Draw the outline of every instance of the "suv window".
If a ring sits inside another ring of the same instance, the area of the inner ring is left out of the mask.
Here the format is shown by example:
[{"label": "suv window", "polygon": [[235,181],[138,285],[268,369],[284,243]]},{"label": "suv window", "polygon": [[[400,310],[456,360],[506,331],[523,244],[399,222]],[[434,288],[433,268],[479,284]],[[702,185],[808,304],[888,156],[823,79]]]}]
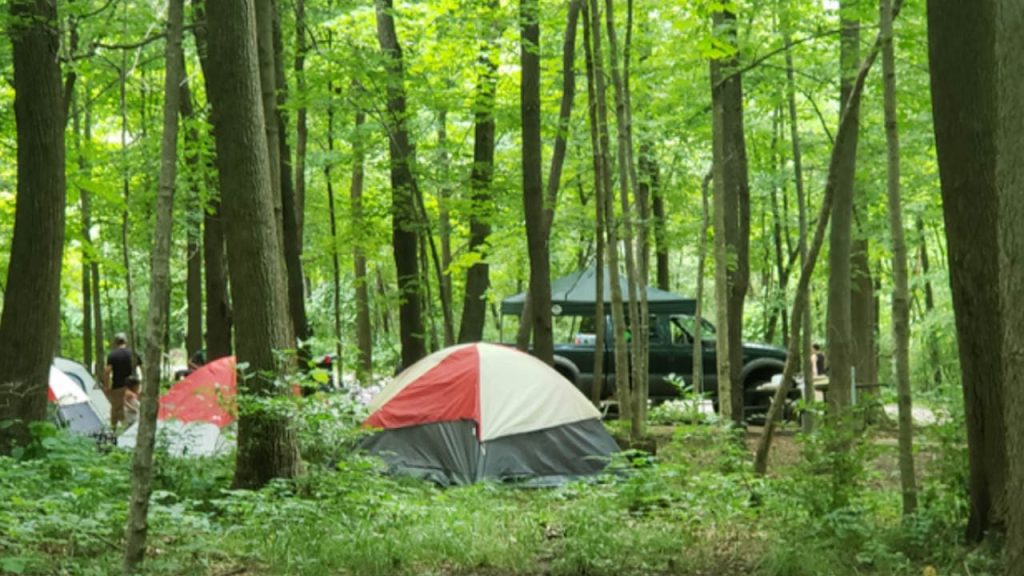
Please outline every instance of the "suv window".
[{"label": "suv window", "polygon": [[[694,316],[688,315],[674,315],[670,317],[670,328],[672,336],[672,342],[675,344],[684,344],[693,342],[693,334],[696,320]],[[714,326],[702,317],[702,340],[711,337],[716,333]]]}]

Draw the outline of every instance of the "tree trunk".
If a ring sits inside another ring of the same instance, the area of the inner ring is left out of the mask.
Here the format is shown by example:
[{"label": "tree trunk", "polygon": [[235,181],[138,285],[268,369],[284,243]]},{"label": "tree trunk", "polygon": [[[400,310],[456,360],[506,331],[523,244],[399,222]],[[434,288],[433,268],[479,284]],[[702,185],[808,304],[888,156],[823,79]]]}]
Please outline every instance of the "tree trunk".
[{"label": "tree trunk", "polygon": [[284,254],[284,232],[283,228],[284,218],[281,190],[280,157],[280,138],[279,125],[276,120],[277,102],[277,88],[274,46],[274,23],[277,13],[276,0],[255,0],[256,20],[256,34],[262,107],[264,119],[265,140],[268,150],[275,219],[275,230],[281,253]]},{"label": "tree trunk", "polygon": [[[84,364],[92,369],[93,363],[93,305],[91,263],[95,256],[91,238],[91,217],[89,193],[85,186],[79,185],[81,226],[82,296],[83,301],[82,328],[83,360]],[[89,168],[82,147],[82,111],[79,98],[75,98],[71,110],[74,147],[79,178],[87,182],[89,174]]]},{"label": "tree trunk", "polygon": [[[844,149],[838,151],[842,160],[838,167],[838,182],[830,232],[828,302],[828,349],[830,357],[829,386],[829,411],[831,419],[838,421],[852,401],[852,384],[851,369],[854,365],[855,353],[851,312],[851,235],[853,215],[854,185],[859,124],[859,106],[850,109],[853,129]],[[849,98],[859,56],[859,21],[848,18],[852,0],[840,0],[841,33],[840,68],[841,77],[840,102],[844,109]]]},{"label": "tree trunk", "polygon": [[[494,168],[495,136],[496,123],[494,115],[497,78],[497,36],[499,32],[496,25],[491,27],[489,36],[485,41],[478,60],[480,72],[474,106],[474,141],[473,162],[470,178],[471,194],[470,231],[468,250],[481,256],[467,270],[459,339],[459,343],[482,341],[486,314],[486,293],[490,286],[487,240],[492,230],[491,226],[494,210],[494,201],[491,190]],[[498,9],[496,0],[489,2],[489,9],[492,13]]]},{"label": "tree trunk", "polygon": [[[797,194],[799,229],[798,249],[802,268],[807,261],[808,249],[808,220],[807,216],[808,202],[804,187],[802,164],[802,157],[796,101],[796,93],[792,52],[790,45],[790,27],[788,16],[783,26],[784,34],[786,70],[787,101],[794,172],[794,181]],[[812,296],[810,285],[808,283],[808,304],[799,320],[802,325],[800,346],[801,370],[805,384],[803,398],[805,404],[808,408],[802,419],[802,428],[805,433],[810,433],[814,428],[813,406],[816,401],[815,391],[813,387],[813,371],[811,363],[812,335],[811,308],[810,304]]]},{"label": "tree trunk", "polygon": [[[255,37],[256,17],[252,0],[212,2],[208,7],[210,75],[206,78],[213,111],[224,215],[229,225],[226,230],[233,302],[237,310],[237,356],[239,364],[248,366],[249,375],[238,382],[240,397],[266,397],[290,392],[287,386],[280,386],[285,367],[278,361],[278,352],[291,346],[285,270],[276,229],[271,164],[266,143],[265,121],[260,96],[260,71]],[[274,478],[289,478],[298,474],[299,460],[295,435],[286,417],[253,407],[240,412],[237,456],[234,487],[257,488]]]},{"label": "tree trunk", "polygon": [[883,38],[882,53],[884,105],[888,168],[887,177],[889,224],[892,241],[893,263],[892,324],[894,347],[894,371],[898,394],[899,426],[899,464],[900,470],[903,514],[909,516],[915,512],[917,503],[913,450],[913,428],[909,354],[910,342],[910,317],[907,252],[904,236],[900,191],[900,167],[898,127],[896,108],[896,84],[892,21],[892,0],[880,0],[880,33]]},{"label": "tree trunk", "polygon": [[604,187],[603,162],[598,124],[598,107],[595,84],[595,68],[590,11],[587,3],[582,3],[583,16],[584,46],[588,92],[588,115],[592,153],[595,218],[595,277],[597,278],[595,294],[595,350],[590,399],[598,407],[603,398],[605,378],[604,368],[607,349],[606,312],[604,306],[604,286],[606,249],[605,242],[605,209],[607,192]]},{"label": "tree trunk", "polygon": [[137,337],[134,312],[134,291],[129,246],[128,242],[130,223],[130,207],[129,168],[127,156],[128,144],[128,124],[126,90],[128,69],[127,52],[122,50],[122,57],[119,80],[120,84],[120,103],[121,126],[120,134],[122,170],[122,193],[124,201],[121,223],[121,237],[122,263],[124,267],[125,281],[126,305],[128,324],[129,340],[132,346],[136,346],[138,342]]},{"label": "tree trunk", "polygon": [[306,179],[305,174],[308,137],[308,129],[306,100],[305,61],[307,50],[305,8],[305,0],[295,0],[295,39],[296,43],[294,65],[297,92],[300,104],[296,113],[296,145],[295,174],[295,207],[296,225],[301,259],[304,237],[304,216],[306,192]]},{"label": "tree trunk", "polygon": [[[331,161],[325,163],[323,170],[326,184],[329,226],[331,242],[331,250],[333,301],[332,314],[333,318],[335,350],[337,357],[336,362],[343,367],[343,341],[341,319],[341,299],[339,245],[335,198],[332,178]],[[335,114],[333,105],[329,105],[327,112],[328,119],[327,142],[328,153],[333,157],[334,145],[334,118]],[[333,95],[334,91],[332,83],[328,81],[328,93]]]},{"label": "tree trunk", "polygon": [[[616,113],[617,135],[617,150],[620,202],[623,225],[623,250],[626,264],[628,303],[628,323],[631,336],[630,340],[631,376],[630,382],[631,420],[631,438],[642,438],[645,429],[646,401],[643,382],[647,379],[642,357],[645,324],[640,308],[638,284],[643,284],[640,280],[636,256],[636,237],[634,233],[630,196],[636,179],[631,177],[629,116],[623,76],[620,72],[619,63],[620,58],[614,19],[614,0],[605,0],[605,18],[609,49],[609,59]],[[617,250],[617,246],[610,244],[610,248]]]},{"label": "tree trunk", "polygon": [[[302,249],[302,238],[299,227],[299,205],[292,178],[291,152],[288,142],[287,114],[284,108],[289,97],[284,68],[283,44],[280,15],[274,2],[269,2],[275,5],[273,16],[273,58],[276,92],[273,121],[276,121],[278,138],[279,183],[282,212],[282,240],[284,247],[283,253],[286,267],[290,317],[294,337],[303,343],[310,335],[305,303],[305,285],[303,268],[301,259]],[[302,361],[308,361],[309,349],[304,343],[298,347]]]},{"label": "tree trunk", "polygon": [[[719,385],[720,413],[725,414],[737,425],[743,425],[744,419],[743,384],[741,380],[743,313],[744,301],[748,286],[749,268],[749,225],[750,219],[748,174],[743,122],[743,94],[740,74],[734,71],[738,66],[738,50],[726,60],[712,60],[712,91],[715,144],[715,165],[714,191],[722,199],[715,202],[715,229],[723,232],[722,246],[716,246],[716,291],[719,282],[717,269],[722,268],[723,289],[727,290],[722,304],[724,309],[719,315],[719,341],[715,354],[719,364]],[[714,21],[718,34],[723,34],[727,42],[735,45],[737,20],[733,11],[715,12]],[[730,389],[728,406],[721,402],[723,389],[727,384]],[[734,259],[735,266],[727,266],[728,259]]]},{"label": "tree trunk", "polygon": [[1015,376],[1015,356],[1005,356],[1004,339],[1004,326],[1013,331],[1016,306],[1012,300],[1004,310],[999,301],[1000,256],[998,232],[1003,215],[1008,226],[1020,226],[1005,211],[1013,206],[1000,207],[998,192],[1014,161],[1007,149],[1007,166],[1000,166],[1001,153],[997,141],[1004,129],[1010,132],[1019,124],[1020,114],[999,108],[998,89],[1016,86],[1017,79],[1001,79],[996,71],[1021,53],[1009,52],[1001,63],[994,52],[1011,38],[996,38],[996,30],[1009,23],[996,16],[1000,10],[1011,10],[1019,16],[1019,7],[1012,1],[995,0],[966,4],[936,0],[929,0],[927,10],[932,101],[953,303],[955,313],[966,418],[969,468],[968,490],[970,510],[966,536],[972,541],[980,541],[988,532],[1004,530],[1007,516],[1007,426],[1003,409],[1012,405],[1004,396],[1004,376]]},{"label": "tree trunk", "polygon": [[697,275],[695,293],[695,300],[691,387],[693,391],[701,395],[707,392],[704,385],[703,344],[703,309],[705,264],[707,252],[707,237],[709,222],[709,209],[708,202],[709,188],[714,174],[713,170],[709,170],[702,180],[701,191],[701,225],[698,239],[697,260]]},{"label": "tree trunk", "polygon": [[166,323],[170,296],[170,261],[174,198],[177,163],[178,116],[181,108],[181,91],[179,85],[184,77],[182,50],[183,0],[169,0],[166,31],[163,125],[159,179],[155,210],[156,217],[150,265],[151,271],[145,345],[144,381],[138,420],[138,435],[133,457],[131,498],[127,525],[124,564],[124,573],[134,573],[144,560],[148,530],[148,513],[153,477],[153,459],[160,388],[162,334]]},{"label": "tree trunk", "polygon": [[[799,352],[802,318],[809,303],[809,285],[824,238],[825,233],[838,191],[844,161],[844,151],[850,144],[850,140],[855,138],[858,127],[857,112],[862,95],[866,78],[880,50],[882,35],[878,34],[866,59],[861,64],[850,84],[850,97],[845,101],[830,158],[825,189],[814,235],[809,247],[807,256],[802,266],[791,315],[789,345],[781,384],[776,391],[755,451],[754,469],[756,474],[763,475],[767,472],[768,458],[776,424],[781,415],[802,355]],[[903,0],[894,0],[893,17],[898,13]]]},{"label": "tree trunk", "polygon": [[532,317],[533,347],[532,352],[536,357],[549,364],[553,364],[553,342],[551,308],[549,248],[544,232],[544,193],[542,177],[541,107],[540,88],[540,33],[538,0],[520,0],[520,42],[522,149],[523,201],[530,268],[529,292],[532,305]]},{"label": "tree trunk", "polygon": [[649,187],[651,195],[656,267],[656,284],[658,289],[666,291],[670,290],[669,255],[669,248],[666,237],[666,220],[664,196],[660,184],[660,169],[653,150],[653,145],[648,141],[642,142],[638,163],[640,174],[639,185]]},{"label": "tree trunk", "polygon": [[452,260],[451,241],[451,222],[449,210],[451,172],[450,159],[447,149],[448,145],[447,130],[447,110],[440,110],[438,117],[438,129],[439,167],[442,173],[442,184],[438,191],[437,201],[439,214],[438,219],[441,248],[439,272],[439,292],[444,316],[443,320],[444,340],[445,347],[452,346],[455,342],[454,325],[452,310],[453,301],[450,268]]},{"label": "tree trunk", "polygon": [[614,208],[607,103],[607,90],[604,73],[603,54],[601,46],[601,28],[599,0],[590,0],[590,15],[592,43],[593,75],[595,88],[599,138],[604,218],[607,238],[606,249],[606,262],[611,294],[611,311],[614,338],[615,380],[620,418],[632,421],[632,408],[630,386],[628,345],[626,337],[626,325],[620,279],[617,225]]},{"label": "tree trunk", "polygon": [[362,201],[363,191],[365,154],[361,134],[365,121],[365,113],[359,109],[355,115],[352,145],[353,161],[350,195],[351,220],[353,229],[353,249],[356,319],[357,357],[356,373],[359,384],[368,385],[372,380],[372,355],[373,349],[367,268],[367,258],[358,231],[364,229],[365,219]]},{"label": "tree trunk", "polygon": [[178,56],[181,61],[181,80],[179,89],[180,115],[185,125],[185,142],[186,154],[185,161],[188,167],[189,194],[186,207],[187,239],[187,268],[186,291],[187,313],[186,350],[189,356],[204,347],[203,322],[203,254],[200,239],[204,211],[201,206],[200,180],[202,171],[199,158],[199,134],[195,125],[197,121],[192,102],[192,96],[184,63],[183,53],[179,52]]},{"label": "tree trunk", "polygon": [[[934,295],[930,276],[931,268],[923,218],[918,217],[916,221],[916,228],[920,238],[919,255],[923,280],[925,301],[925,316],[929,316],[934,308]],[[939,387],[942,382],[942,356],[934,334],[930,331],[926,335],[928,358],[928,365],[933,367],[932,372],[932,381],[935,387]]]},{"label": "tree trunk", "polygon": [[418,241],[416,205],[417,185],[414,173],[415,150],[406,127],[406,103],[402,54],[395,29],[392,0],[375,0],[378,42],[386,58],[387,78],[387,107],[386,124],[388,128],[389,149],[391,161],[390,172],[392,192],[392,227],[393,249],[400,296],[399,311],[402,367],[408,367],[426,355],[423,320],[421,310],[421,284],[418,267]]},{"label": "tree trunk", "polygon": [[4,293],[5,304],[0,321],[0,421],[15,420],[14,425],[0,429],[0,453],[6,453],[13,444],[26,444],[29,439],[28,424],[46,418],[48,376],[59,334],[60,282],[64,239],[65,165],[64,122],[56,3],[39,0],[13,0],[7,4],[12,18],[7,25],[12,43],[15,99],[14,106],[17,129],[17,196],[14,231]]}]

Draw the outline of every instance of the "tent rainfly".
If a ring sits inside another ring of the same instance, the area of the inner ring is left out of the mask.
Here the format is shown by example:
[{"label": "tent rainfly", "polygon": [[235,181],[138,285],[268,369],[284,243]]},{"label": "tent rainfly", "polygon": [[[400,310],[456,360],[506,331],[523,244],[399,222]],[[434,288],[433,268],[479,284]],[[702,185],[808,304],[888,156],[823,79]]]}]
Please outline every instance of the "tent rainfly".
[{"label": "tent rainfly", "polygon": [[[553,315],[582,316],[591,316],[595,313],[597,280],[595,268],[588,268],[551,281],[552,309]],[[695,300],[655,288],[647,287],[647,298],[650,313],[691,314],[695,313]],[[502,299],[501,309],[502,315],[521,315],[526,298],[526,292]],[[604,285],[603,298],[606,309],[611,306],[611,286],[607,271],[604,271]],[[624,300],[628,302],[629,294],[627,280],[621,275],[619,280]]]},{"label": "tent rainfly", "polygon": [[474,343],[447,348],[430,355],[402,372],[372,400],[366,426],[383,429],[365,440],[362,447],[382,457],[391,472],[425,478],[444,486],[468,484],[482,480],[527,482],[532,485],[549,485],[600,472],[618,447],[600,421],[600,414],[570,382],[540,360],[511,348],[492,344]]},{"label": "tent rainfly", "polygon": [[[157,427],[157,438],[167,442],[168,453],[180,456],[206,456],[219,454],[231,449],[233,441],[224,431],[235,420],[236,382],[235,357],[231,356],[212,361],[198,369],[172,387],[160,398]],[[125,430],[118,440],[118,446],[131,448],[135,446],[138,429],[137,422]]]},{"label": "tent rainfly", "polygon": [[105,422],[102,418],[99,409],[94,406],[85,390],[74,380],[55,366],[51,365],[50,369],[48,387],[48,401],[56,406],[59,422],[68,428],[72,433],[90,436],[102,433],[105,428]]}]

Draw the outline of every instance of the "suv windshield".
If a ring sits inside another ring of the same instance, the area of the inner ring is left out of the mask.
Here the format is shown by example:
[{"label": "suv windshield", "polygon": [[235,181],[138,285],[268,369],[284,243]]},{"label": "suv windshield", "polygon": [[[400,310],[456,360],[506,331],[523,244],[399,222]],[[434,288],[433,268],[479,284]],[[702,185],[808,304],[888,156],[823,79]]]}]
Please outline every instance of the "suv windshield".
[{"label": "suv windshield", "polygon": [[[678,344],[692,342],[696,319],[693,315],[672,315],[670,318],[670,329],[672,336],[672,342]],[[715,335],[715,327],[705,319],[703,317],[701,322],[702,330],[702,339],[709,339]]]}]

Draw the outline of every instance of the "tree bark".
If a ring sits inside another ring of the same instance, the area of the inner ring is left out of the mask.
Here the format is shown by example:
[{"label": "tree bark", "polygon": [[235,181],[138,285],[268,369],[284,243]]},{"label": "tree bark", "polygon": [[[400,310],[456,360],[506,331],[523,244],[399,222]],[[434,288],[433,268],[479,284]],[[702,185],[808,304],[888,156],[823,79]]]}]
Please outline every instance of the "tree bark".
[{"label": "tree bark", "polygon": [[136,346],[138,342],[134,311],[134,290],[129,246],[130,206],[129,168],[127,156],[128,146],[128,123],[126,91],[128,70],[127,51],[122,51],[122,57],[119,80],[120,84],[120,92],[119,103],[121,120],[120,135],[122,169],[122,194],[124,201],[120,230],[121,238],[122,263],[124,267],[125,281],[126,306],[128,323],[128,336],[132,346]]},{"label": "tree bark", "polygon": [[281,253],[284,254],[284,216],[281,191],[280,156],[280,137],[279,125],[276,120],[277,102],[276,92],[278,88],[276,77],[274,42],[274,22],[277,12],[276,0],[255,0],[256,18],[256,36],[259,65],[259,75],[264,121],[265,138],[270,165],[270,172],[273,196],[273,207],[275,215],[275,230]]},{"label": "tree bark", "polygon": [[454,330],[452,286],[450,267],[452,262],[451,235],[452,228],[449,207],[451,192],[449,185],[451,178],[451,163],[447,149],[448,145],[447,128],[447,110],[441,110],[438,115],[438,127],[439,167],[442,173],[442,183],[437,196],[439,233],[441,248],[438,283],[443,315],[444,347],[452,346],[455,342],[455,334]]},{"label": "tree bark", "polygon": [[[839,151],[842,161],[838,167],[838,182],[830,232],[827,335],[830,360],[829,383],[829,416],[837,423],[851,403],[853,381],[851,373],[856,352],[851,314],[851,252],[854,188],[859,122],[859,106],[850,109],[853,132],[845,142],[846,147]],[[840,100],[844,110],[849,98],[859,55],[859,21],[848,18],[852,0],[841,0],[840,5],[841,31],[840,68],[841,79]]]},{"label": "tree bark", "polygon": [[14,420],[14,425],[0,429],[0,453],[7,453],[13,443],[20,445],[29,441],[28,423],[45,419],[49,372],[59,334],[60,282],[64,239],[65,175],[64,121],[56,3],[42,0],[13,0],[8,3],[11,18],[8,28],[12,43],[15,99],[14,107],[17,130],[17,196],[14,231],[4,293],[5,304],[0,321],[0,421]]},{"label": "tree bark", "polygon": [[653,150],[653,145],[648,141],[643,141],[638,161],[638,168],[640,172],[639,186],[649,186],[652,205],[653,231],[655,250],[656,274],[656,284],[658,289],[666,291],[670,290],[669,248],[666,236],[666,220],[664,194],[661,188],[660,168]]},{"label": "tree bark", "polygon": [[[82,296],[83,303],[82,316],[82,330],[83,360],[84,364],[92,369],[93,363],[93,307],[91,263],[94,257],[94,248],[91,241],[91,212],[89,208],[89,192],[85,186],[79,185],[81,226]],[[88,178],[88,164],[82,146],[82,111],[79,98],[75,97],[71,105],[72,130],[74,135],[74,149],[79,178],[86,182]]]},{"label": "tree bark", "polygon": [[308,120],[305,69],[305,61],[308,48],[306,34],[305,0],[295,0],[295,55],[293,67],[299,104],[296,113],[296,150],[294,186],[296,225],[301,259],[304,237],[304,216],[306,192],[306,179],[305,174],[308,138]]},{"label": "tree bark", "polygon": [[378,42],[386,58],[387,78],[387,107],[386,124],[388,129],[389,149],[391,161],[390,172],[392,192],[392,227],[393,249],[400,296],[399,313],[402,367],[408,367],[426,355],[423,320],[421,310],[421,284],[418,267],[418,239],[415,203],[417,182],[414,175],[415,150],[406,127],[406,103],[402,54],[395,30],[392,0],[375,0]]},{"label": "tree bark", "polygon": [[[326,184],[329,226],[331,242],[331,251],[333,300],[332,313],[333,318],[335,350],[337,357],[336,362],[343,366],[343,341],[341,319],[341,292],[339,246],[335,196],[333,186],[331,161],[325,163],[323,170]],[[328,153],[333,157],[334,145],[334,121],[335,113],[333,105],[329,105],[327,112],[328,121],[327,140]],[[332,83],[328,81],[328,93],[333,95],[334,91]]]},{"label": "tree bark", "polygon": [[[255,37],[256,15],[252,0],[212,2],[207,8],[210,75],[206,78],[213,111],[224,215],[229,225],[226,230],[233,302],[237,310],[237,357],[240,365],[247,366],[250,373],[239,381],[239,396],[268,398],[277,394],[290,392],[280,379],[285,370],[278,358],[278,352],[291,346],[285,273],[277,231],[269,149],[266,142],[265,121],[260,94],[260,70]],[[295,435],[286,416],[253,407],[240,413],[234,487],[257,488],[274,478],[290,478],[299,472],[299,460]]]},{"label": "tree bark", "polygon": [[123,566],[125,573],[134,573],[144,560],[148,530],[148,514],[153,475],[153,459],[160,388],[162,334],[166,323],[170,296],[170,260],[175,184],[177,169],[178,114],[181,108],[181,92],[179,85],[184,77],[182,51],[183,0],[169,0],[166,32],[163,125],[160,168],[155,213],[156,217],[150,265],[151,271],[145,345],[144,378],[138,421],[138,432],[132,467],[132,486]]},{"label": "tree bark", "polygon": [[529,321],[533,332],[533,355],[549,364],[553,364],[553,344],[550,285],[550,268],[548,244],[543,229],[545,202],[542,175],[541,108],[540,89],[540,32],[538,0],[520,0],[520,41],[522,148],[523,201],[530,268],[529,292],[532,303],[532,317]]},{"label": "tree bark", "polygon": [[999,77],[997,67],[1015,57],[1008,54],[1000,58],[995,52],[1008,38],[995,38],[1001,24],[997,12],[1010,9],[1019,16],[1020,10],[1012,1],[992,0],[968,4],[938,0],[929,0],[927,10],[932,101],[953,303],[955,315],[966,417],[969,468],[968,490],[970,509],[966,535],[970,541],[979,541],[990,531],[1001,531],[1006,527],[1008,474],[1007,431],[1004,409],[1012,404],[1004,397],[1005,376],[1013,374],[1015,360],[1005,363],[1004,330],[1013,326],[1014,301],[1007,310],[1000,306],[999,294],[1001,274],[998,234],[1001,222],[1019,226],[1019,221],[1013,222],[999,204],[998,188],[1004,184],[997,133],[1014,128],[1021,115],[1000,109],[997,93],[1004,82],[1007,89],[1017,81]]},{"label": "tree bark", "polygon": [[912,396],[910,378],[910,316],[907,251],[904,235],[900,193],[900,152],[897,115],[895,62],[893,40],[892,11],[892,0],[880,0],[880,32],[883,38],[882,52],[884,107],[888,165],[887,176],[889,223],[893,249],[892,325],[894,345],[894,370],[898,395],[899,425],[899,459],[903,514],[909,516],[915,512],[917,503],[913,448]]},{"label": "tree bark", "polygon": [[[474,108],[474,140],[473,163],[470,177],[471,195],[469,251],[479,254],[479,259],[467,269],[462,314],[458,341],[462,343],[482,340],[486,316],[486,293],[490,285],[487,239],[492,232],[491,223],[494,212],[494,201],[491,190],[494,168],[495,136],[496,125],[494,115],[497,80],[497,25],[490,28],[490,35],[484,42],[478,61],[480,73],[478,77]],[[493,0],[489,4],[489,11],[497,11],[498,3]]]}]

